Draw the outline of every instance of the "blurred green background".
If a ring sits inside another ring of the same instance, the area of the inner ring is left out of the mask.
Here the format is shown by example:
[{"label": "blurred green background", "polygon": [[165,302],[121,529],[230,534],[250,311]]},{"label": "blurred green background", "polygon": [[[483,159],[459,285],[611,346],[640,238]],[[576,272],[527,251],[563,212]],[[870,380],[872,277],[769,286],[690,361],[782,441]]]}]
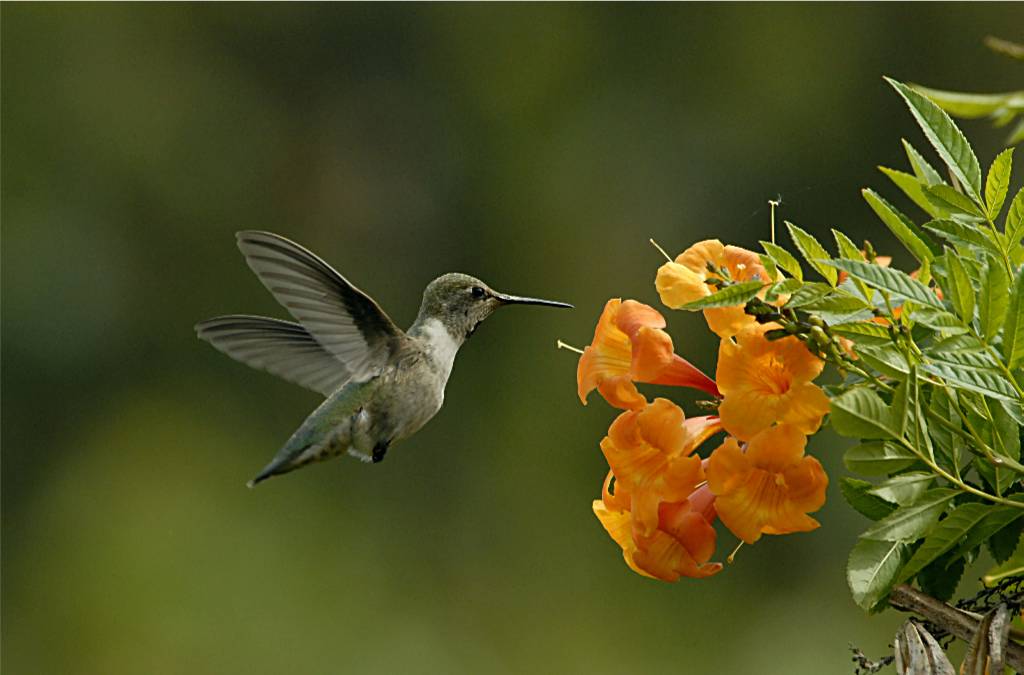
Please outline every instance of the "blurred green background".
[{"label": "blurred green background", "polygon": [[[597,444],[615,413],[596,397],[583,409],[574,395],[575,356],[554,348],[556,338],[585,345],[604,300],[617,295],[655,303],[653,237],[673,252],[711,235],[750,247],[768,234],[767,199],[782,194],[781,216],[823,236],[835,225],[887,252],[897,247],[857,193],[869,183],[896,197],[874,165],[904,166],[899,137],[927,145],[882,74],[939,87],[986,91],[1019,87],[1020,66],[984,50],[982,36],[1024,26],[1021,5],[129,5],[5,5],[2,9],[3,653],[4,673],[519,673],[851,672],[847,643],[884,653],[899,616],[865,617],[847,595],[843,563],[862,523],[838,495],[841,443],[824,433],[811,445],[834,479],[818,532],[759,542],[714,580],[667,585],[632,575],[590,511],[606,469]],[[250,479],[318,402],[318,396],[231,361],[193,337],[195,321],[229,311],[283,315],[234,250],[233,232],[247,228],[272,229],[311,247],[379,300],[402,326],[412,322],[424,284],[446,270],[477,274],[499,289],[572,301],[577,311],[510,308],[491,318],[459,356],[442,413],[378,467],[338,460],[245,490]],[[678,350],[713,373],[715,343],[698,315],[669,316]],[[982,123],[965,124],[986,167],[1003,136]],[[734,543],[722,536],[719,560]]]}]

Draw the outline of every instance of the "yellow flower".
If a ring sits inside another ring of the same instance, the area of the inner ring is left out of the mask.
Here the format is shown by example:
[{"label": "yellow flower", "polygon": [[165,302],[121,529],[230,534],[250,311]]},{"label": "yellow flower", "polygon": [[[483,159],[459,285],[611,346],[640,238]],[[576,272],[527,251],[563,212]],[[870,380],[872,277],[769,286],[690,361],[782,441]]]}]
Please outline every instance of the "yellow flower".
[{"label": "yellow flower", "polygon": [[[662,265],[657,272],[656,287],[663,303],[670,308],[677,309],[688,303],[710,295],[718,290],[707,284],[708,280],[721,279],[720,275],[709,270],[709,263],[718,269],[728,270],[731,280],[740,282],[758,279],[766,283],[772,282],[757,253],[731,245],[725,246],[717,239],[698,242],[679,255],[674,261]],[[704,315],[711,330],[723,338],[733,336],[754,322],[754,318],[744,313],[742,306],[705,309]]]},{"label": "yellow flower", "polygon": [[650,536],[658,528],[658,505],[664,502],[682,502],[704,479],[701,458],[694,453],[697,447],[721,428],[716,417],[700,417],[686,420],[682,409],[667,399],[659,398],[642,409],[624,412],[612,424],[600,447],[619,485],[625,488],[631,496],[635,525],[640,536]]},{"label": "yellow flower", "polygon": [[641,575],[672,582],[682,577],[704,578],[721,571],[722,564],[709,562],[716,545],[716,534],[712,524],[714,517],[714,497],[705,486],[680,502],[662,504],[659,509],[658,527],[648,536],[638,536],[634,517],[631,511],[631,498],[625,487],[616,480],[614,494],[610,486],[614,475],[610,472],[605,481],[602,498],[593,502],[594,512],[610,536],[623,549],[623,557],[630,568]]},{"label": "yellow flower", "polygon": [[623,409],[635,409],[645,406],[646,400],[639,392],[633,382],[695,387],[717,396],[718,390],[713,381],[689,362],[674,353],[672,339],[663,329],[666,324],[663,316],[652,307],[632,300],[611,299],[606,304],[598,323],[592,344],[586,347],[579,362],[577,376],[579,397],[585,405],[587,396],[595,387],[611,405]]},{"label": "yellow flower", "polygon": [[815,432],[829,409],[829,401],[823,391],[811,382],[823,370],[824,362],[809,351],[803,343],[792,336],[770,341],[765,338],[765,331],[779,327],[775,324],[755,325],[738,334],[735,340],[723,339],[720,345],[716,379],[724,398],[718,409],[722,424],[728,433],[744,441],[776,423],[788,423],[805,435]]},{"label": "yellow flower", "polygon": [[715,507],[723,523],[738,537],[749,544],[757,541],[762,534],[783,534],[813,530],[819,526],[818,522],[806,514],[818,510],[824,503],[828,478],[817,459],[804,455],[806,437],[792,425],[779,425],[763,431],[750,440],[745,452],[731,436],[711,454],[707,467],[708,486],[716,496]]}]

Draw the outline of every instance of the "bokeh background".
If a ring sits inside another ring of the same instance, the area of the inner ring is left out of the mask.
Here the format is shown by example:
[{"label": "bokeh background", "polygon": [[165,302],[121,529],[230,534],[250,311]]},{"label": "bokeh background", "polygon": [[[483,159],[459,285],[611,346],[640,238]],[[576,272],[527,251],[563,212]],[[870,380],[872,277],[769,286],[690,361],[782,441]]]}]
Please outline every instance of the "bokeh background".
[{"label": "bokeh background", "polygon": [[[982,48],[986,33],[1020,39],[1021,5],[169,5],[4,5],[2,9],[3,651],[4,673],[550,673],[851,672],[847,643],[883,654],[899,616],[866,617],[848,598],[843,565],[863,521],[845,507],[836,487],[843,444],[826,432],[811,445],[834,479],[818,531],[748,546],[717,579],[668,585],[632,575],[590,511],[606,468],[597,444],[615,413],[596,397],[583,409],[574,395],[575,356],[554,348],[556,338],[585,345],[605,299],[621,295],[655,303],[653,237],[673,252],[711,235],[752,247],[768,233],[767,199],[782,195],[781,215],[824,237],[836,225],[888,252],[897,246],[861,200],[858,188],[874,184],[902,204],[874,166],[903,164],[900,136],[927,145],[882,74],[939,87],[986,91],[1019,87],[1021,67]],[[377,467],[339,460],[246,490],[248,480],[319,401],[316,395],[235,363],[194,338],[192,324],[220,312],[283,315],[234,250],[235,230],[270,228],[308,245],[369,292],[404,326],[414,318],[424,284],[443,271],[467,271],[504,290],[572,301],[575,312],[512,307],[491,318],[460,355],[439,417]],[[678,350],[713,373],[715,345],[698,314],[669,316]],[[982,123],[965,124],[986,167],[1003,137]]]}]

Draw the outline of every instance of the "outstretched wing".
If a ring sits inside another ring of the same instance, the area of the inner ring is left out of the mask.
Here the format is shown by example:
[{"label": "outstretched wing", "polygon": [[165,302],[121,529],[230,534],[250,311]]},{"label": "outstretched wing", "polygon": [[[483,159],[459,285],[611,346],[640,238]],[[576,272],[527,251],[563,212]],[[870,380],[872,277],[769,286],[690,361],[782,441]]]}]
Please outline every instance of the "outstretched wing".
[{"label": "outstretched wing", "polygon": [[391,355],[400,348],[404,334],[373,300],[350,283],[322,259],[296,243],[273,233],[257,231],[244,231],[237,234],[238,245],[249,266],[273,295],[305,328],[321,346],[340,360],[357,382],[376,375]]},{"label": "outstretched wing", "polygon": [[328,396],[339,388],[351,375],[344,365],[332,354],[323,348],[300,324],[265,317],[241,315],[229,315],[215,318],[196,324],[197,336],[229,356],[252,367],[269,372],[291,382]]}]

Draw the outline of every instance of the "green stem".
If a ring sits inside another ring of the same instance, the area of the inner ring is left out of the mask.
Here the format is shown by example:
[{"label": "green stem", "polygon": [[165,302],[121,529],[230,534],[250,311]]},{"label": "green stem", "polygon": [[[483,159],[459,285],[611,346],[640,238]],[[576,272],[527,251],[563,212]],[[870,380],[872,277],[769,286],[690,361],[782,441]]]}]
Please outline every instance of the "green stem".
[{"label": "green stem", "polygon": [[901,437],[898,441],[908,450],[916,456],[930,468],[935,473],[957,487],[961,490],[983,498],[990,501],[1008,506],[1024,509],[1024,503],[994,495],[988,493],[973,487],[947,472],[930,459],[928,456],[921,452],[905,439]]}]

